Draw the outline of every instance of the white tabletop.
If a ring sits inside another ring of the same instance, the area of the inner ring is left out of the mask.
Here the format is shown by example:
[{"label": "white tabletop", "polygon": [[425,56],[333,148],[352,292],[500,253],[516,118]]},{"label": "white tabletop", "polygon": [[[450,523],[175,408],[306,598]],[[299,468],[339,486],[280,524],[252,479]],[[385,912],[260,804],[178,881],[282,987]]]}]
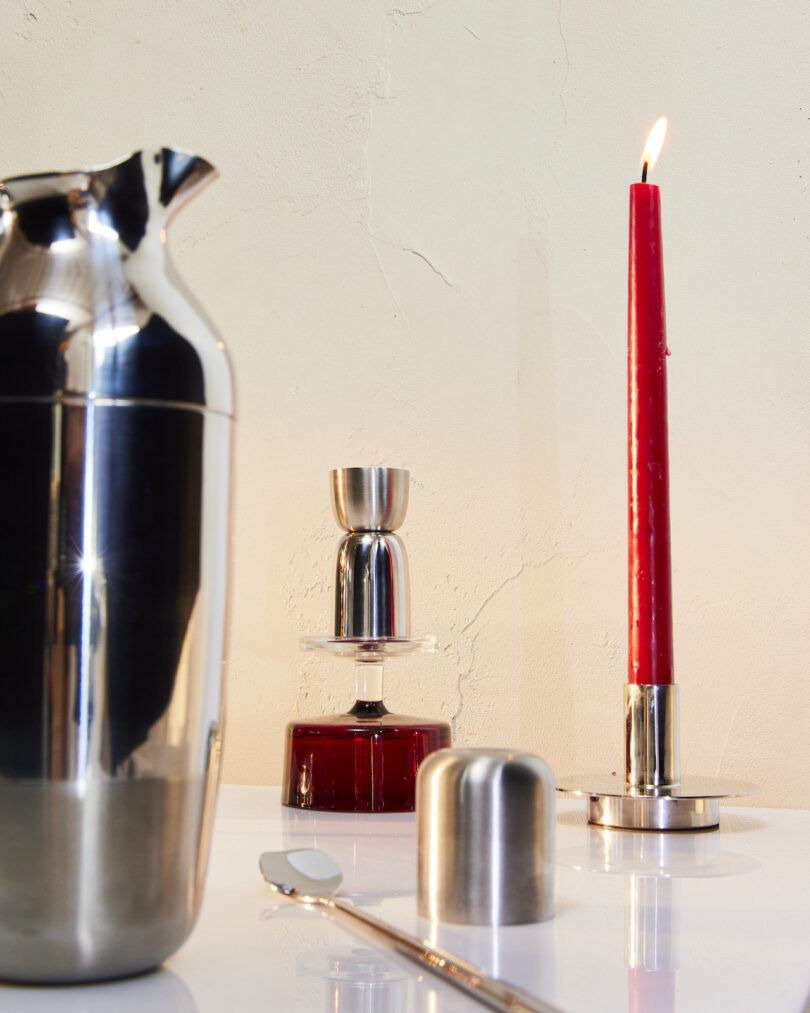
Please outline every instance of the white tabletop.
[{"label": "white tabletop", "polygon": [[495,930],[432,926],[416,917],[415,901],[415,821],[413,815],[363,816],[301,812],[280,806],[278,789],[224,786],[220,791],[205,901],[198,924],[187,944],[156,973],[116,984],[48,989],[0,987],[0,1008],[14,1011],[196,1013],[208,1011],[340,1011],[344,1013],[442,1013],[483,1008],[410,964],[312,913],[276,897],[261,879],[257,863],[261,851],[316,846],[334,858],[344,871],[343,893],[374,914],[472,961],[566,1011],[669,1013],[673,1011],[801,1011],[810,995],[810,812],[723,807],[719,832],[661,834],[608,831],[586,825],[583,802],[558,800],[555,917],[543,924]]}]

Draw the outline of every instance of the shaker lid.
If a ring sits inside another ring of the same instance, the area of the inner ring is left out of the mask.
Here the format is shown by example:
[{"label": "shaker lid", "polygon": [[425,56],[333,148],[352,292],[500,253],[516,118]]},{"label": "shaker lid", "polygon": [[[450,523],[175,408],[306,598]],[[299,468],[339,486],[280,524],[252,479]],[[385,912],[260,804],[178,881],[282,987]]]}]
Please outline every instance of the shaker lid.
[{"label": "shaker lid", "polygon": [[49,398],[134,399],[199,406],[229,415],[233,413],[232,377],[227,354],[211,323],[173,274],[166,271],[165,227],[175,212],[217,174],[208,161],[190,153],[165,148],[138,152],[117,163],[66,173],[46,173],[0,180],[0,207],[4,212],[0,229],[0,398]]}]

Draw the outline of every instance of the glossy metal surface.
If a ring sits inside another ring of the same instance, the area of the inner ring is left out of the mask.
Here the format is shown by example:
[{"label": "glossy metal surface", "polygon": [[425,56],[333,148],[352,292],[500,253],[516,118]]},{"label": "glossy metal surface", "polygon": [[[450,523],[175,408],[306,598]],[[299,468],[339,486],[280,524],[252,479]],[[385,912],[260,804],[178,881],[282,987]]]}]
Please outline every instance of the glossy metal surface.
[{"label": "glossy metal surface", "polygon": [[357,532],[347,534],[340,543],[337,559],[335,584],[334,632],[336,637],[345,638],[375,639],[393,637],[407,639],[410,635],[410,606],[408,565],[405,547],[396,534],[378,532]]},{"label": "glossy metal surface", "polygon": [[656,789],[635,789],[622,783],[621,778],[595,774],[561,775],[557,781],[557,792],[588,799],[588,818],[590,822],[604,826],[638,830],[691,830],[717,827],[719,820],[719,800],[756,794],[759,789],[749,782],[727,779],[689,776],[683,777],[678,785]]},{"label": "glossy metal surface", "polygon": [[541,758],[525,753],[496,749],[455,749],[438,750],[424,761],[417,776],[418,907],[421,917],[447,923],[494,926],[533,923],[552,917],[554,904],[554,786],[550,769]]},{"label": "glossy metal surface", "polygon": [[407,509],[409,492],[409,471],[402,469],[375,467],[337,468],[330,473],[331,497],[334,514],[339,525],[348,531],[395,531],[403,523]]},{"label": "glossy metal surface", "polygon": [[299,903],[325,910],[332,918],[362,932],[440,978],[487,1008],[509,1013],[555,1013],[555,1008],[522,990],[490,978],[482,970],[459,957],[439,949],[360,910],[343,898],[333,896],[343,879],[338,866],[322,850],[302,849],[288,852],[266,852],[260,856],[260,869],[265,880],[274,890]]},{"label": "glossy metal surface", "polygon": [[53,398],[70,403],[76,398],[158,401],[203,407],[228,416],[233,412],[231,375],[222,343],[205,315],[176,276],[165,247],[165,228],[175,213],[217,174],[210,164],[197,156],[166,148],[136,153],[119,163],[76,172],[14,177],[0,182],[0,400]]},{"label": "glossy metal surface", "polygon": [[625,733],[626,775],[624,784],[620,777],[589,774],[566,775],[557,779],[558,792],[588,797],[588,821],[601,826],[638,830],[696,830],[716,828],[719,823],[719,799],[758,793],[755,785],[741,781],[680,775],[678,694],[676,685],[647,685],[627,684],[625,688]]},{"label": "glossy metal surface", "polygon": [[221,670],[223,653],[232,400],[230,371],[221,342],[167,267],[164,239],[171,215],[214,174],[204,159],[166,149],[137,153],[119,164],[73,173],[20,177],[0,183],[0,424],[7,435],[1,455],[6,494],[0,500],[0,647],[5,672],[0,691],[0,977],[24,981],[76,981],[130,974],[154,966],[176,949],[191,931],[200,905],[221,741]]},{"label": "glossy metal surface", "polygon": [[604,826],[640,830],[697,830],[717,827],[719,823],[719,801],[718,797],[686,798],[678,796],[656,797],[645,794],[620,796],[596,795],[592,792],[589,800],[588,811],[589,822]]},{"label": "glossy metal surface", "polygon": [[680,778],[678,710],[678,688],[675,684],[661,685],[627,684],[625,688],[626,766],[627,785],[638,788],[654,788],[677,784]]}]

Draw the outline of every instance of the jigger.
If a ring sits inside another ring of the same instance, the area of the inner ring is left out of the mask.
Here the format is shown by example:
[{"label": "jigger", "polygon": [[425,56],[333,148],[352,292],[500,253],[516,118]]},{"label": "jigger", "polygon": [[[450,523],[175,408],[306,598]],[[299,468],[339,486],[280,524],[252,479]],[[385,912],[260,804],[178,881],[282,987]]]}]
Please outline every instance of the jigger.
[{"label": "jigger", "polygon": [[332,507],[337,521],[347,532],[340,543],[336,566],[334,624],[335,637],[346,639],[408,638],[410,634],[410,613],[408,563],[404,545],[394,531],[404,521],[408,500],[408,472],[400,469],[373,467],[337,469],[331,472]]}]

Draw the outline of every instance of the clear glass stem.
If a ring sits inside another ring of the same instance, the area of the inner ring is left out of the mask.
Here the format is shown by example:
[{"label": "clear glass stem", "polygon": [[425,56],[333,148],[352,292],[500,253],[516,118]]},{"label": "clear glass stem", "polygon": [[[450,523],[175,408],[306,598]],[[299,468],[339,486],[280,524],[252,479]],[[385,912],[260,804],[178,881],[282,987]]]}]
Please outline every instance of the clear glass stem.
[{"label": "clear glass stem", "polygon": [[357,660],[355,664],[355,697],[358,702],[381,702],[383,698],[383,674],[384,664],[380,661],[371,662]]}]

